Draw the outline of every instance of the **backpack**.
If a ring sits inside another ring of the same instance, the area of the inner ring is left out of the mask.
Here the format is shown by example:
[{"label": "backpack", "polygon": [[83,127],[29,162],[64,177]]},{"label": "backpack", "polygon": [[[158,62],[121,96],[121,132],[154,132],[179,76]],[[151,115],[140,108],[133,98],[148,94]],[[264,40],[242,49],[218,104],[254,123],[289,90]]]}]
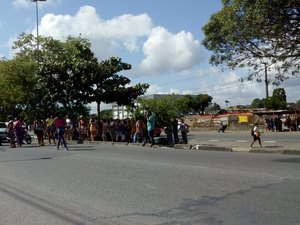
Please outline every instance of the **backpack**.
[{"label": "backpack", "polygon": [[250,132],[251,136],[254,136],[254,129],[252,128]]}]

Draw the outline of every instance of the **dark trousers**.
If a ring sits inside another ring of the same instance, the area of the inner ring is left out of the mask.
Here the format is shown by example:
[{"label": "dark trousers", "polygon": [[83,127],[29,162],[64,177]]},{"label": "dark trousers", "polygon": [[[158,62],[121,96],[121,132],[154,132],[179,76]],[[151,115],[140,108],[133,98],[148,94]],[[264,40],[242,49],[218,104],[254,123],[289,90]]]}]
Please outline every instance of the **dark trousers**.
[{"label": "dark trousers", "polygon": [[181,131],[182,139],[183,143],[186,144],[188,143],[187,135],[187,131]]},{"label": "dark trousers", "polygon": [[65,143],[64,133],[65,129],[63,128],[57,128],[57,133],[58,139],[57,148],[59,148],[61,143],[62,142],[65,148],[67,148],[66,141]]},{"label": "dark trousers", "polygon": [[148,130],[148,136],[151,144],[154,145],[155,144],[154,135],[154,130]]}]

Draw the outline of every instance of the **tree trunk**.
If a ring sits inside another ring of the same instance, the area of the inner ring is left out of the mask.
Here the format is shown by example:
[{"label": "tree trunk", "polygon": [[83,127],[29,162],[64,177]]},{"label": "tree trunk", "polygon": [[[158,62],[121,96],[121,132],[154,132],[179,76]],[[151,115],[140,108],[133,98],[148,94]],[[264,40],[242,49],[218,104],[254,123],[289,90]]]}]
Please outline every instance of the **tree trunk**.
[{"label": "tree trunk", "polygon": [[96,104],[97,102],[97,114],[98,120],[99,122],[101,118],[100,117],[100,106],[101,102],[97,101]]}]

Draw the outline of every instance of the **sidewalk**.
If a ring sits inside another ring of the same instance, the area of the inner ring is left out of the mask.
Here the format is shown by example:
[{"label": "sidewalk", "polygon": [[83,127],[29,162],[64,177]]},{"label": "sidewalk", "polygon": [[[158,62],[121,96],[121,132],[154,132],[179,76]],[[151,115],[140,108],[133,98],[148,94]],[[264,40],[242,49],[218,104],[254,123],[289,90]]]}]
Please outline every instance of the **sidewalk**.
[{"label": "sidewalk", "polygon": [[[194,150],[217,151],[237,152],[252,153],[266,153],[281,154],[296,155],[300,155],[300,141],[294,142],[276,142],[276,143],[268,141],[262,141],[263,148],[260,148],[258,143],[254,143],[253,148],[250,148],[251,142],[249,141],[236,142],[230,141],[201,141],[193,139],[189,139],[189,144],[172,144],[174,145],[160,144],[158,143],[151,148],[162,148],[179,149]],[[122,146],[126,147],[129,146],[133,146],[141,148],[150,148],[150,144],[148,143],[144,146],[140,143],[113,142],[107,142],[97,141],[92,144],[106,144],[111,145]],[[93,143],[89,141],[85,141],[85,143]]]},{"label": "sidewalk", "polygon": [[222,151],[239,152],[243,152],[266,153],[272,153],[287,154],[300,155],[300,142],[296,142],[291,143],[287,142],[277,142],[275,143],[266,141],[262,141],[262,148],[260,148],[258,143],[254,143],[252,148],[250,147],[251,143],[250,141],[248,142],[239,142],[221,141],[217,142],[207,141],[195,141],[191,140],[190,142],[190,146],[182,145],[175,145],[174,148],[186,148],[188,147],[193,150],[207,150]]},{"label": "sidewalk", "polygon": [[[300,139],[295,141],[280,141],[276,140],[274,141],[262,140],[262,149],[259,145],[258,140],[254,143],[252,149],[250,146],[253,140],[246,141],[242,140],[238,141],[224,140],[218,141],[220,140],[198,140],[190,138],[188,145],[178,144],[174,145],[174,148],[185,148],[193,150],[207,150],[218,151],[241,152],[265,153],[274,153],[285,154],[300,155]],[[300,133],[299,136],[300,138]]]}]

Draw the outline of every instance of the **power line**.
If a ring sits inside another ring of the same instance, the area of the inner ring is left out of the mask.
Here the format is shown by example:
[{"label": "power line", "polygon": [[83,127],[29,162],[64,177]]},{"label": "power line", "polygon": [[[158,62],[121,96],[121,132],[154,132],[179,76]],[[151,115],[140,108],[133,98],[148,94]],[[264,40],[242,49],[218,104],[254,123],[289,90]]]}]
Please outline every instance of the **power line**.
[{"label": "power line", "polygon": [[[222,88],[212,89],[203,91],[199,91],[195,93],[207,93],[214,92],[226,89],[231,88],[248,85],[251,84],[260,83],[255,80],[253,81],[242,82],[241,80],[245,79],[249,76],[247,76],[239,78],[239,80],[232,81],[226,82],[221,83],[223,84],[217,83],[216,83],[204,86],[207,88],[212,87],[214,87],[218,85],[222,85],[223,86]],[[199,76],[193,76],[193,77],[182,79],[177,80],[169,82],[166,82],[159,85],[162,86],[166,86],[170,84],[177,83],[182,82],[180,81],[185,81],[190,80],[195,78],[199,78]],[[295,76],[297,77],[291,77],[288,79],[296,79],[300,77]],[[231,85],[229,84],[233,84],[236,83],[238,82],[241,84]],[[224,88],[224,85],[229,85],[231,86],[225,86]],[[182,86],[183,88],[187,86]],[[190,88],[190,85],[189,86]]]}]

